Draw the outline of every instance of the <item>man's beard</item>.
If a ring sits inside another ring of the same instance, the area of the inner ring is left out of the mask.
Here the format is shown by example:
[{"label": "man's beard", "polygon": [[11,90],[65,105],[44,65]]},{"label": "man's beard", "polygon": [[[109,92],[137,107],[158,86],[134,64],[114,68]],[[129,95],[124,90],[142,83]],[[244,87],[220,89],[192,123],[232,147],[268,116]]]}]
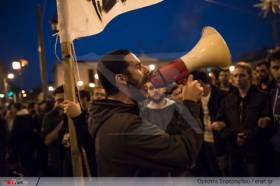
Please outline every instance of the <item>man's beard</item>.
[{"label": "man's beard", "polygon": [[129,91],[130,95],[130,96],[134,101],[141,102],[148,98],[145,96],[145,92],[143,87],[144,83],[142,79],[140,82],[135,81],[129,74],[128,76],[127,87]]},{"label": "man's beard", "polygon": [[228,80],[224,80],[220,82],[225,86],[228,86],[230,84]]},{"label": "man's beard", "polygon": [[259,80],[260,84],[263,83],[267,83],[269,81],[269,77],[267,76],[263,78],[260,78],[260,82]]}]

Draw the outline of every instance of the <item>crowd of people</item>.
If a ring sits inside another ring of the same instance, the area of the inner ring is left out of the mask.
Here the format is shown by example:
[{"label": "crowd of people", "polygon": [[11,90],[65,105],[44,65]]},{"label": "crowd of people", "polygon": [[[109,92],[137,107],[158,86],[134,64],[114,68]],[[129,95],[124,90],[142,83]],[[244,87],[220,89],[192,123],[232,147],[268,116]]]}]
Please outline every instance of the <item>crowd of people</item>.
[{"label": "crowd of people", "polygon": [[216,74],[211,74],[207,71],[202,69],[191,73],[184,84],[175,84],[162,88],[157,88],[149,81],[150,73],[134,54],[127,50],[117,50],[106,55],[99,61],[97,70],[101,87],[96,87],[92,96],[86,90],[77,91],[78,103],[64,99],[64,91],[63,86],[59,86],[54,92],[53,96],[41,102],[28,104],[8,102],[0,107],[0,176],[46,176],[50,177],[73,176],[71,146],[67,116],[73,120],[77,133],[77,140],[79,148],[84,154],[83,163],[88,169],[86,176],[122,176],[126,177],[131,176],[151,177],[166,176],[240,177],[263,176],[280,177],[280,51],[276,50],[263,60],[252,67],[248,62],[237,62],[233,71],[222,69]]}]

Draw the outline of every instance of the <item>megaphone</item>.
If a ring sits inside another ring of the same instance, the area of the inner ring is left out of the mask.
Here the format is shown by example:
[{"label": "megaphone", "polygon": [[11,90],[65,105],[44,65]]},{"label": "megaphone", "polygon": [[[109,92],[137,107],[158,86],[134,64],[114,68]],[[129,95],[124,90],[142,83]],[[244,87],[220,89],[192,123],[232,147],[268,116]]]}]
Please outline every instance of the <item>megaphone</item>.
[{"label": "megaphone", "polygon": [[203,28],[202,35],[199,41],[193,49],[188,53],[179,59],[175,60],[168,64],[162,67],[154,73],[151,79],[151,82],[156,88],[168,86],[170,84],[174,82],[179,82],[186,78],[189,73],[200,68],[209,67],[214,67],[227,68],[231,63],[231,55],[228,47],[222,36],[221,36],[217,30],[212,27],[208,26]]}]

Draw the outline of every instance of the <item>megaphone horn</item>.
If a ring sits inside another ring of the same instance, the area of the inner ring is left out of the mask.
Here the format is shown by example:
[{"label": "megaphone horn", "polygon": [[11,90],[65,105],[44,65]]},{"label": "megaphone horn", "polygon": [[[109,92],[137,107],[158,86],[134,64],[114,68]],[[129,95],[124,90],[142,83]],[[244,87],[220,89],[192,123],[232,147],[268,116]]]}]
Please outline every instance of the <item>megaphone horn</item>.
[{"label": "megaphone horn", "polygon": [[228,67],[231,63],[231,55],[228,47],[222,36],[221,36],[217,30],[212,27],[208,26],[203,29],[201,38],[194,48],[190,52],[183,56],[179,59],[175,60],[168,64],[160,68],[154,75],[151,79],[152,84],[157,88],[166,86],[174,82],[178,82],[187,77],[189,73],[200,68],[209,67],[219,67],[224,68]]}]

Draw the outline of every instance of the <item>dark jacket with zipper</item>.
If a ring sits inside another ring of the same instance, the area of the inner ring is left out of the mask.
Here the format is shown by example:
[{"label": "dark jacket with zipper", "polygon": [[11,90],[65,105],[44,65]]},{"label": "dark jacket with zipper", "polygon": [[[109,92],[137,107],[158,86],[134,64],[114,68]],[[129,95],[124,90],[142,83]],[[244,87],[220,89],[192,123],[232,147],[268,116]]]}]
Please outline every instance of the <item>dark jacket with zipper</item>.
[{"label": "dark jacket with zipper", "polygon": [[232,155],[240,150],[236,143],[237,135],[239,133],[245,133],[246,137],[246,142],[243,149],[244,151],[244,155],[248,158],[255,158],[258,147],[260,145],[266,140],[264,137],[266,130],[258,127],[258,120],[262,117],[271,117],[271,112],[269,98],[267,93],[259,90],[256,86],[251,86],[247,94],[244,98],[241,97],[237,89],[225,96],[221,104],[221,107],[219,111],[216,119],[219,121],[225,121],[226,126],[221,132],[221,136],[223,140],[226,140],[227,144],[227,149]]},{"label": "dark jacket with zipper", "polygon": [[[89,122],[94,122],[93,127],[93,131],[89,132],[83,114],[74,119],[78,137],[83,147],[89,151],[94,148],[96,156],[97,171],[97,175],[103,177],[107,176],[112,177],[123,177],[138,176],[142,169],[148,169],[166,171],[181,171],[191,169],[194,165],[202,143],[202,135],[201,126],[198,119],[193,121],[196,123],[191,123],[182,127],[179,135],[169,135],[155,125],[153,125],[141,119],[137,104],[125,104],[117,101],[109,100],[102,100],[94,102],[89,112],[90,118]],[[185,101],[194,117],[199,118],[199,106],[193,102],[189,101]]]}]

